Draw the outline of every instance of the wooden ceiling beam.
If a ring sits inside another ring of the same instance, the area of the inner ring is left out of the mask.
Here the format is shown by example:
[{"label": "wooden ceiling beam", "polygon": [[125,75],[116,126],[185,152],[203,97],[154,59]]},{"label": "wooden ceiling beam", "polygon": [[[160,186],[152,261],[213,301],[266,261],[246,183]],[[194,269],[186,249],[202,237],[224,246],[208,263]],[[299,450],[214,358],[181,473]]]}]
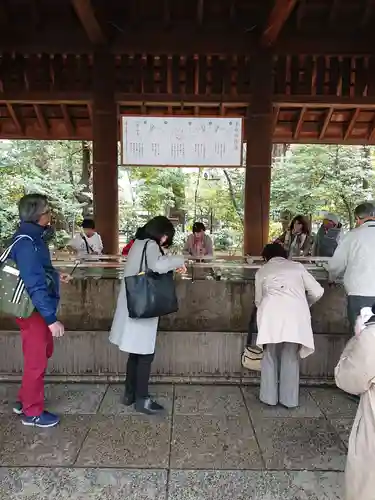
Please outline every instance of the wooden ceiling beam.
[{"label": "wooden ceiling beam", "polygon": [[[129,103],[129,105],[140,102],[152,103],[154,105],[171,105],[184,103],[186,105],[197,104],[208,107],[223,103],[226,107],[247,106],[251,100],[251,93],[242,93],[237,95],[229,94],[192,94],[137,93],[117,92],[114,99],[120,103]],[[358,108],[365,110],[375,110],[374,97],[361,97],[343,98],[338,96],[318,95],[301,95],[273,94],[273,106],[291,109],[304,107],[318,109],[326,109],[330,107],[343,110]],[[93,100],[93,93],[89,91],[57,91],[51,90],[47,92],[22,90],[10,92],[0,92],[0,104],[46,104],[87,105]]]},{"label": "wooden ceiling beam", "polygon": [[8,103],[6,104],[8,112],[12,120],[16,130],[16,132],[22,136],[24,135],[24,130],[21,122],[17,115],[17,114],[12,104]]},{"label": "wooden ceiling beam", "polygon": [[318,136],[319,140],[323,140],[325,136],[327,130],[331,120],[334,110],[335,109],[331,108],[328,110]]},{"label": "wooden ceiling beam", "polygon": [[79,19],[91,43],[95,45],[103,45],[107,43],[107,40],[103,30],[96,16],[92,5],[91,0],[72,0],[72,4],[77,16]]},{"label": "wooden ceiling beam", "polygon": [[[255,31],[249,32],[238,29],[233,25],[221,34],[211,33],[207,30],[196,30],[196,24],[178,29],[160,30],[151,27],[145,32],[141,29],[137,32],[133,30],[120,34],[108,48],[111,53],[115,54],[184,55],[205,54],[210,55],[251,55],[259,52],[259,40]],[[373,41],[370,35],[365,35],[356,37],[346,36],[333,36],[323,32],[319,36],[290,33],[284,31],[277,40],[273,47],[275,55],[368,56],[373,56]],[[17,39],[4,36],[0,42],[0,53],[37,54],[94,54],[95,46],[80,33],[72,32],[69,37],[64,38],[55,34],[40,34],[33,37],[25,33],[25,38]]]},{"label": "wooden ceiling beam", "polygon": [[274,0],[274,4],[269,16],[266,26],[262,34],[261,41],[262,46],[270,47],[270,46],[274,45],[282,29],[296,5],[298,0]]},{"label": "wooden ceiling beam", "polygon": [[302,107],[300,111],[299,116],[295,129],[294,128],[293,139],[295,140],[299,138],[303,126],[304,118],[304,117],[306,113],[307,109],[304,105],[304,107]]},{"label": "wooden ceiling beam", "polygon": [[45,135],[48,135],[49,131],[49,127],[47,121],[41,108],[39,104],[34,104],[34,110],[40,127],[42,131]]},{"label": "wooden ceiling beam", "polygon": [[360,112],[361,111],[360,108],[356,108],[358,109],[355,109],[349,122],[344,134],[344,139],[345,141],[350,138],[350,137],[355,126]]}]

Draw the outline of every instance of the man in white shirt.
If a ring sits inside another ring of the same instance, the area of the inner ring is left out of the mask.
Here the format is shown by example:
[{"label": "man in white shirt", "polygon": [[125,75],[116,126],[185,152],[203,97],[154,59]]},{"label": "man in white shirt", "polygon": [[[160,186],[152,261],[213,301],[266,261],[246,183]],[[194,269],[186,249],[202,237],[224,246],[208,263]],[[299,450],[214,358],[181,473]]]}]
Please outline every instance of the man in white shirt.
[{"label": "man in white shirt", "polygon": [[103,246],[102,241],[100,235],[96,232],[95,227],[95,222],[91,219],[84,219],[82,226],[82,233],[78,234],[69,242],[68,246],[74,250],[79,258],[83,258],[89,256],[97,255],[101,255],[103,251]]},{"label": "man in white shirt", "polygon": [[375,303],[375,260],[374,256],[375,244],[375,206],[371,203],[367,202],[358,206],[355,210],[355,214],[357,227],[345,235],[340,242],[335,252],[328,265],[329,278],[332,283],[339,277],[343,275],[345,289],[348,296],[348,303],[347,312],[351,330],[354,333],[355,322],[363,307],[372,307]]}]

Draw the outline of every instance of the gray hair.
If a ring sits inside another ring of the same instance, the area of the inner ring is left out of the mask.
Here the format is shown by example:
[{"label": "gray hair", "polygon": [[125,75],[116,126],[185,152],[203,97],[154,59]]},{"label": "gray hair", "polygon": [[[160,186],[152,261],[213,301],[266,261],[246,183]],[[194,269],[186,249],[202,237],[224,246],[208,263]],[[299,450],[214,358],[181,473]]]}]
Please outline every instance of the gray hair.
[{"label": "gray hair", "polygon": [[18,205],[20,219],[24,222],[31,222],[38,223],[43,214],[45,214],[49,206],[47,197],[45,195],[37,194],[28,194],[21,198]]},{"label": "gray hair", "polygon": [[375,208],[374,204],[369,202],[365,202],[357,206],[355,210],[355,216],[359,219],[374,218],[375,216]]}]

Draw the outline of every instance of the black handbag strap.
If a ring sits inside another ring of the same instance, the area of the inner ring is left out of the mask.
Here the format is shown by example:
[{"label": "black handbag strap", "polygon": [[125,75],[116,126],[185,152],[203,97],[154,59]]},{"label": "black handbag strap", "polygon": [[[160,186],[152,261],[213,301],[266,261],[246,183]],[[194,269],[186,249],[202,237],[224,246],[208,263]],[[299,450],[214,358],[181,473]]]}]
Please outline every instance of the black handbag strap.
[{"label": "black handbag strap", "polygon": [[140,261],[139,274],[143,272],[143,262],[145,265],[145,272],[149,271],[148,270],[147,256],[146,249],[147,251],[147,246],[150,240],[147,240],[144,246],[142,253],[141,259]]},{"label": "black handbag strap", "polygon": [[[145,244],[143,249],[140,263],[139,274],[143,272],[143,262],[144,264],[145,272],[146,272],[150,269],[148,268],[147,255],[147,247],[148,243],[152,240],[147,240]],[[163,249],[158,244],[161,255],[165,255]]]},{"label": "black handbag strap", "polygon": [[81,235],[82,238],[85,244],[87,253],[90,254],[90,250],[92,251],[91,247],[89,245],[87,240],[85,236]]}]

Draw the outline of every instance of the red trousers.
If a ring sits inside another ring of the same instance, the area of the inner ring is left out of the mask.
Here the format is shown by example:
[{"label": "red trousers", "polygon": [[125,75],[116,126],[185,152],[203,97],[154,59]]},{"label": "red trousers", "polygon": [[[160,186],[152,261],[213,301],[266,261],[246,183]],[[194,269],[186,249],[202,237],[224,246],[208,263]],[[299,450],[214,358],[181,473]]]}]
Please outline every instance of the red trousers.
[{"label": "red trousers", "polygon": [[45,321],[39,313],[33,313],[32,317],[25,319],[16,319],[21,332],[24,365],[22,383],[19,393],[19,400],[22,404],[25,416],[39,416],[44,410],[44,377],[47,366],[48,360],[53,354],[53,337]]}]

